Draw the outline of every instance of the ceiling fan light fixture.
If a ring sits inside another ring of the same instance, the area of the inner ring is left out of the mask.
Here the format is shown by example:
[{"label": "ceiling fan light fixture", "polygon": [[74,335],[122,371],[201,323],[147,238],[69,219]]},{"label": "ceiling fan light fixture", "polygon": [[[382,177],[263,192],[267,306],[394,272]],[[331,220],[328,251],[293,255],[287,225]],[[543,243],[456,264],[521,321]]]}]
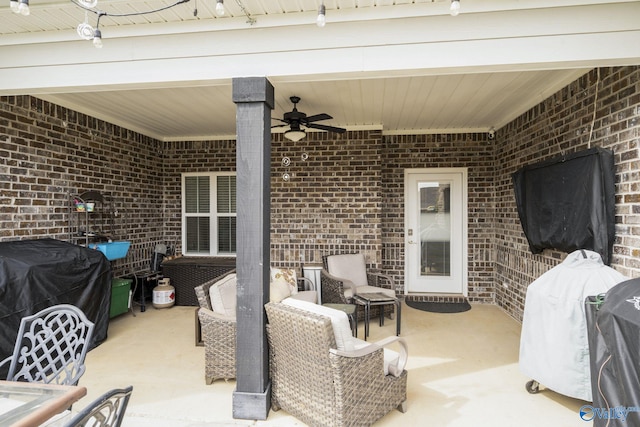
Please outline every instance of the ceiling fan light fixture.
[{"label": "ceiling fan light fixture", "polygon": [[19,12],[19,4],[18,0],[10,0],[10,10],[15,13],[18,14]]},{"label": "ceiling fan light fixture", "polygon": [[306,133],[302,130],[296,130],[292,129],[287,131],[284,134],[285,138],[286,138],[294,142],[298,142],[306,136]]}]

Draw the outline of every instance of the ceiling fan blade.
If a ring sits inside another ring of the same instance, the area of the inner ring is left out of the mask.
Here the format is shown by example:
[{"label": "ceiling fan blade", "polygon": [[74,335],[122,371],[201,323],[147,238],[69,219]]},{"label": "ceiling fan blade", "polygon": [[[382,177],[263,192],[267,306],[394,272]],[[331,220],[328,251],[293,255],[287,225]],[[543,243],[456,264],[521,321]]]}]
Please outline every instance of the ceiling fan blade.
[{"label": "ceiling fan blade", "polygon": [[317,124],[307,124],[306,127],[311,128],[328,131],[338,133],[342,133],[346,132],[346,129],[342,128],[325,125]]},{"label": "ceiling fan blade", "polygon": [[271,129],[276,128],[281,128],[286,127],[289,125],[287,124],[279,124],[271,126]]},{"label": "ceiling fan blade", "polygon": [[333,117],[325,113],[321,113],[323,114],[318,114],[310,116],[308,116],[303,120],[307,123],[324,120],[332,119]]}]

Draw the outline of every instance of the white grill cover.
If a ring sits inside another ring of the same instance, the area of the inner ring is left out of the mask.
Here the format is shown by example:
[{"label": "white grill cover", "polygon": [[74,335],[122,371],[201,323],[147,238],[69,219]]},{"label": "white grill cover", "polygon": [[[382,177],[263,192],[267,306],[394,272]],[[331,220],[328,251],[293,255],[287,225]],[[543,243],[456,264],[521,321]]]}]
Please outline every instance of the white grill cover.
[{"label": "white grill cover", "polygon": [[546,387],[564,395],[588,401],[592,400],[588,338],[584,305],[586,297],[604,293],[617,284],[628,279],[624,275],[605,265],[598,253],[586,250],[577,250],[570,254],[562,263],[545,273],[529,285],[526,296],[521,335],[519,365],[522,373]]}]

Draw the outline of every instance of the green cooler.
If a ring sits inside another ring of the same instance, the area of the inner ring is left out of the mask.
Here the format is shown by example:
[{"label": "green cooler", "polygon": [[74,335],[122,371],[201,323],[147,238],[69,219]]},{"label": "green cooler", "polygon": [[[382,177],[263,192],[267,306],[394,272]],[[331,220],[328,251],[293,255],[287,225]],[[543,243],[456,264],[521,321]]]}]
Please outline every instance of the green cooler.
[{"label": "green cooler", "polygon": [[112,280],[111,299],[110,318],[112,318],[127,312],[129,307],[129,301],[130,291],[133,280],[131,279],[116,278]]}]

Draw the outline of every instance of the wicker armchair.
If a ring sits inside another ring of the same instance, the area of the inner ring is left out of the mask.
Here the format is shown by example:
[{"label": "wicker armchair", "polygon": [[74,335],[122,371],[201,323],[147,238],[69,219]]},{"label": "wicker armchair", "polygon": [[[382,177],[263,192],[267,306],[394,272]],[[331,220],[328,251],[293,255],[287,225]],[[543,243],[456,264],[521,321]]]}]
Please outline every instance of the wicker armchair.
[{"label": "wicker armchair", "polygon": [[[355,293],[374,292],[381,292],[396,297],[394,280],[388,275],[367,270],[363,254],[357,253],[355,254],[339,254],[323,256],[323,269],[321,273],[321,298],[323,303],[350,304]],[[386,316],[393,316],[393,306],[384,306]],[[373,307],[371,311],[371,317],[377,316],[379,307]],[[359,310],[358,319],[364,319],[364,312]]]},{"label": "wicker armchair", "polygon": [[[282,303],[268,303],[265,307],[268,318],[267,334],[269,338],[272,406],[274,410],[283,409],[308,425],[326,427],[335,426],[370,425],[395,408],[405,413],[406,400],[407,371],[403,369],[406,362],[406,352],[402,353],[394,370],[388,369],[390,373],[385,375],[383,347],[397,341],[404,345],[402,338],[391,337],[373,344],[366,343],[350,351],[337,349],[336,337],[331,318]],[[348,321],[345,314],[341,312],[346,323],[344,337],[350,336]],[[315,305],[320,308],[331,310],[325,307]]]},{"label": "wicker armchair", "polygon": [[[200,307],[198,311],[202,338],[205,349],[205,378],[207,385],[218,379],[232,379],[236,377],[236,277],[235,270],[224,275],[220,276],[194,288]],[[274,291],[276,287],[274,278],[271,283],[271,301],[280,301],[285,298],[293,298],[315,303],[317,299],[317,294],[315,290],[297,290],[309,279],[292,277],[295,294],[289,287],[289,283],[284,283],[285,293]],[[273,269],[273,276],[289,270],[286,269]]]},{"label": "wicker armchair", "polygon": [[[235,287],[235,269],[233,271],[194,288],[199,302],[198,317],[201,325],[202,337],[205,349],[205,378],[206,384],[212,384],[215,379],[232,379],[236,377],[236,330],[235,301],[232,307],[221,307],[220,304],[224,305],[224,298],[220,298],[220,287]],[[215,295],[212,302],[212,289]],[[235,290],[232,297],[235,300]]]}]

